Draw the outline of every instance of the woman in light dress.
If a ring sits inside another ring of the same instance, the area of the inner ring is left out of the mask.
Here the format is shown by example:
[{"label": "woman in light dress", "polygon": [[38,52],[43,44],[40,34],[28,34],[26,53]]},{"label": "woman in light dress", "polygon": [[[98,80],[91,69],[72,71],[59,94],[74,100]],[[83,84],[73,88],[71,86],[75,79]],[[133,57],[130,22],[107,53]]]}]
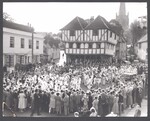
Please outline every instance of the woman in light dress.
[{"label": "woman in light dress", "polygon": [[97,113],[98,111],[98,101],[99,103],[98,97],[95,97],[95,98],[92,104],[96,111]]},{"label": "woman in light dress", "polygon": [[55,107],[55,96],[53,91],[50,96],[49,111],[49,113],[54,113]]},{"label": "woman in light dress", "polygon": [[84,94],[83,99],[82,97],[83,104],[83,108],[84,110],[88,110],[88,103],[89,99],[87,95],[88,94]]},{"label": "woman in light dress", "polygon": [[26,97],[25,93],[21,90],[18,96],[18,101],[19,99],[18,106],[18,110],[19,108],[22,113],[24,109],[26,109],[27,106],[26,103],[27,105],[26,101]]},{"label": "woman in light dress", "polygon": [[119,108],[118,103],[119,97],[117,93],[116,96],[114,98],[114,102],[112,110],[113,113],[118,115],[119,113]]}]

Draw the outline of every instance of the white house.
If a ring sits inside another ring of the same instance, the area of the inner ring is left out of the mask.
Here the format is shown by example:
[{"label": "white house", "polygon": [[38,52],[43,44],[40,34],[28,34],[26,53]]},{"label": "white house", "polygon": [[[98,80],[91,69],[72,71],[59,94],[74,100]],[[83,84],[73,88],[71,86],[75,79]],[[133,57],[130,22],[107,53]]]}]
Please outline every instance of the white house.
[{"label": "white house", "polygon": [[148,53],[147,55],[148,51],[148,49],[147,51],[148,47],[147,34],[143,36],[138,42],[138,57],[143,60],[147,60],[148,59],[147,57]]},{"label": "white house", "polygon": [[[27,64],[32,62],[32,32],[31,27],[15,23],[9,22],[5,20],[3,20],[3,66],[5,65],[10,68],[14,68],[14,67],[16,63],[23,64]],[[34,62],[40,62],[40,55],[44,54],[43,53],[43,44],[44,38],[40,34],[36,34],[34,31],[33,38],[33,46]]]}]

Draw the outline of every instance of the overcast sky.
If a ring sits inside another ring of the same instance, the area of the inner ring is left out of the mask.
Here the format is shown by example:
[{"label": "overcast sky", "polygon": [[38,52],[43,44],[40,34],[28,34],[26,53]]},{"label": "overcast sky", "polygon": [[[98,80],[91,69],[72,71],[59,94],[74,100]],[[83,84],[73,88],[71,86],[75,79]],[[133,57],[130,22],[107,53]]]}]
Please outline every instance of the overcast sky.
[{"label": "overcast sky", "polygon": [[[116,18],[116,13],[118,13],[120,4],[119,2],[111,2],[104,3],[106,2],[84,3],[79,2],[77,3],[72,3],[74,2],[69,3],[57,2],[59,3],[53,2],[43,2],[37,3],[39,2],[22,3],[24,2],[18,3],[13,2],[8,3],[4,2],[6,3],[3,3],[3,12],[7,12],[12,18],[14,18],[16,23],[27,25],[27,23],[29,23],[34,27],[35,31],[42,32],[47,32],[58,33],[60,29],[70,22],[73,19],[77,16],[82,17],[80,18],[86,19],[91,18],[89,17],[94,16],[95,19],[99,14],[103,17],[108,21],[109,21]],[[126,3],[126,13],[130,12],[129,13],[129,23],[131,23],[140,16],[147,15],[147,3],[145,2],[138,3],[136,3],[130,2]]]}]

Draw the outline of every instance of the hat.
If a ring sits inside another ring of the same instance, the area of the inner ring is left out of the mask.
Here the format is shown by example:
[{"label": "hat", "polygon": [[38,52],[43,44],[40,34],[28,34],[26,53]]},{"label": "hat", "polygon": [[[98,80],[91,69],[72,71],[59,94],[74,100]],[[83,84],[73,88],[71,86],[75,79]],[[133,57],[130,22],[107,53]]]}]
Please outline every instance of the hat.
[{"label": "hat", "polygon": [[77,117],[79,117],[79,113],[78,112],[74,112],[74,116]]},{"label": "hat", "polygon": [[93,107],[90,108],[91,113],[94,109],[95,112],[97,110]]}]

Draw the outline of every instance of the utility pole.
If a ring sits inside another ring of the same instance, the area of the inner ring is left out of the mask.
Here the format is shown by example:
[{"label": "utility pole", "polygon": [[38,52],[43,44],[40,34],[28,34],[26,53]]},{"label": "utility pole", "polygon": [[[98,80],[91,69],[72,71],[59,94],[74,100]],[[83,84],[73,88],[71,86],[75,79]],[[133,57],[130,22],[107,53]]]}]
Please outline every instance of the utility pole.
[{"label": "utility pole", "polygon": [[33,49],[34,51],[34,29],[35,28],[31,27],[32,37],[32,65],[34,62],[34,56],[33,51],[34,53]]}]

